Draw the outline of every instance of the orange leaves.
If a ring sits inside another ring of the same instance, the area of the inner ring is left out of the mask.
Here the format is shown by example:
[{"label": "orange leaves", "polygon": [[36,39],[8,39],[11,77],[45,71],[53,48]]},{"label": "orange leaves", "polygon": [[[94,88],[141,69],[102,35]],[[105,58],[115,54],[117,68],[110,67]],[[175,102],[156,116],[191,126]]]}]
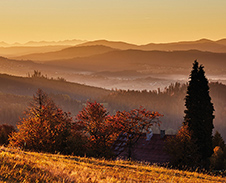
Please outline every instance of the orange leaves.
[{"label": "orange leaves", "polygon": [[199,161],[200,156],[199,155],[197,152],[198,147],[196,145],[194,141],[193,140],[192,141],[191,134],[187,125],[185,125],[181,127],[181,128],[178,132],[178,134],[174,137],[169,138],[167,139],[165,148],[171,158],[171,165],[172,165],[179,168],[184,168],[196,166]]},{"label": "orange leaves", "polygon": [[134,134],[139,135],[145,130],[147,131],[151,126],[155,123],[159,124],[160,123],[159,119],[162,115],[157,112],[149,111],[141,107],[138,109],[134,109],[128,112],[124,111],[123,112],[117,111],[115,115],[111,116],[102,105],[96,102],[92,103],[88,102],[85,107],[77,116],[77,122],[74,127],[76,129],[80,129],[89,134],[89,138],[90,146],[92,146],[94,151],[97,156],[103,155],[107,148],[111,148],[110,147],[120,133],[127,133],[127,137],[131,139],[134,138]]},{"label": "orange leaves", "polygon": [[16,133],[14,133],[10,139],[11,141],[11,145],[37,151],[53,152],[58,151],[63,151],[65,146],[66,141],[68,136],[70,136],[71,128],[71,124],[72,118],[68,114],[63,112],[60,108],[58,108],[52,100],[48,98],[47,94],[45,94],[42,90],[38,90],[36,96],[34,96],[34,100],[30,108],[26,112],[26,117],[22,119],[20,124],[18,126],[19,131]]},{"label": "orange leaves", "polygon": [[129,112],[125,111],[122,112],[118,111],[115,116],[115,120],[118,122],[122,132],[130,133],[134,133],[138,134],[143,132],[143,130],[148,131],[149,128],[154,124],[159,124],[160,122],[159,117],[164,116],[157,112],[149,111],[141,107],[138,109],[134,109],[130,111]]}]

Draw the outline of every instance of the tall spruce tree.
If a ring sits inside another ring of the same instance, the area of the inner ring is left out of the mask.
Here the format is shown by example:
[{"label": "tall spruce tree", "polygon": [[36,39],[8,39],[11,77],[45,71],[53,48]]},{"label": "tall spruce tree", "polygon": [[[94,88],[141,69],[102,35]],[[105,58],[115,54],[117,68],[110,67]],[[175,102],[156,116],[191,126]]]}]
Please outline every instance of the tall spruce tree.
[{"label": "tall spruce tree", "polygon": [[184,123],[189,126],[189,131],[191,132],[191,136],[198,148],[198,152],[203,162],[208,162],[208,158],[212,155],[213,151],[212,142],[212,131],[214,127],[213,124],[214,115],[213,114],[214,108],[211,102],[211,98],[209,95],[209,91],[208,80],[206,79],[202,64],[200,67],[198,61],[194,61],[193,66],[190,77],[189,85],[188,85],[185,105],[187,109],[185,111]]}]

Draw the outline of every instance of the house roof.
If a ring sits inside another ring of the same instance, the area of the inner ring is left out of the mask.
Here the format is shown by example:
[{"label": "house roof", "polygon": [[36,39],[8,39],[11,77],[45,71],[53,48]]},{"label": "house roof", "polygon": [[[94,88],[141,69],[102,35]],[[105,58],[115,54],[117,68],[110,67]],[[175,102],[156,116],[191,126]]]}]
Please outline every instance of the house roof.
[{"label": "house roof", "polygon": [[[168,162],[169,162],[170,159],[168,155],[164,150],[165,140],[166,140],[168,136],[173,136],[171,135],[165,135],[162,139],[160,134],[153,134],[153,135],[150,140],[147,140],[145,132],[134,145],[132,149],[132,152],[131,157],[133,160],[144,161],[152,163],[157,163],[162,164]],[[118,138],[113,145],[113,149],[116,156],[125,159],[129,158],[128,157],[128,149],[126,135],[122,134],[118,137]]]}]

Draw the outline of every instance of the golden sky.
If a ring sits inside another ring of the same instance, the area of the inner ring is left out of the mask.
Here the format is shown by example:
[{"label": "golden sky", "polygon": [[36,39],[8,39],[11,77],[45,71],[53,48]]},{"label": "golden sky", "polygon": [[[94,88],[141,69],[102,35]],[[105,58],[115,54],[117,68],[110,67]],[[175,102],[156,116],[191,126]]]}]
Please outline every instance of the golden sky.
[{"label": "golden sky", "polygon": [[102,39],[122,41],[139,44],[166,42],[170,42],[188,40],[195,40],[205,38],[214,40],[226,38],[226,0],[0,0],[0,42],[3,41],[10,43],[18,42],[23,43],[31,40],[36,41],[46,40],[47,41],[71,39],[93,40]]}]

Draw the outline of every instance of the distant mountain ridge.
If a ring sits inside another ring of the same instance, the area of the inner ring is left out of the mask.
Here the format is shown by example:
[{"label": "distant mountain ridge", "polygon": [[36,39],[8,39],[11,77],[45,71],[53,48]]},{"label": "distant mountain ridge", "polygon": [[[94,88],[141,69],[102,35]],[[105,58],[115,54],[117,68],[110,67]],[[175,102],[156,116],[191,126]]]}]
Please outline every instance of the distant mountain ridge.
[{"label": "distant mountain ridge", "polygon": [[115,51],[108,52],[101,54],[97,55],[93,55],[89,57],[85,57],[53,61],[44,63],[47,65],[59,66],[63,67],[96,72],[111,71],[135,70],[152,73],[164,73],[168,74],[179,73],[183,74],[184,73],[188,74],[193,61],[197,59],[202,64],[206,67],[209,72],[217,74],[221,74],[226,73],[226,53],[219,53],[205,52],[196,50],[182,51],[154,51],[132,50],[113,50]]},{"label": "distant mountain ridge", "polygon": [[[209,74],[224,75],[226,74],[226,53],[216,53],[196,50],[182,51],[155,51],[133,50],[119,50],[104,46],[84,46],[82,47],[77,47],[67,48],[57,52],[55,52],[37,55],[29,55],[32,56],[37,56],[36,59],[29,57],[19,58],[25,60],[36,60],[43,61],[43,63],[30,62],[24,61],[18,61],[14,59],[8,59],[4,58],[0,59],[0,72],[14,74],[23,75],[34,70],[39,70],[51,76],[59,75],[59,73],[82,72],[100,72],[107,71],[114,72],[126,70],[132,70],[150,74],[182,74],[188,75],[193,61],[197,59],[200,63],[204,65]],[[50,54],[56,55],[54,57]]]},{"label": "distant mountain ridge", "polygon": [[88,41],[85,40],[73,39],[71,40],[55,41],[31,41],[24,43],[20,43],[16,42],[12,44],[9,44],[5,42],[4,41],[0,42],[0,46],[5,46],[9,47],[14,46],[51,46],[56,45],[54,46],[59,45],[67,45],[67,46],[80,44]]},{"label": "distant mountain ridge", "polygon": [[0,56],[8,57],[12,58],[13,57],[17,57],[23,55],[31,54],[36,53],[41,53],[57,51],[61,50],[70,46],[60,45],[56,45],[54,46],[22,46],[4,47],[0,47]]},{"label": "distant mountain ridge", "polygon": [[86,57],[94,55],[102,54],[108,52],[116,50],[116,49],[102,45],[98,45],[94,46],[90,45],[91,46],[84,46],[76,47],[78,46],[70,47],[66,48],[59,51],[49,52],[45,53],[41,53],[25,55],[20,57],[15,57],[15,59],[24,60],[43,61],[57,60],[64,59],[69,59],[79,57]]},{"label": "distant mountain ridge", "polygon": [[[220,53],[226,53],[226,39],[222,39],[220,40],[214,41],[207,39],[202,39],[195,41],[186,41],[167,43],[151,43],[144,45],[140,45],[125,43],[127,42],[118,41],[98,40],[94,41],[82,42],[82,44],[76,44],[70,45],[74,40],[69,41],[49,42],[29,42],[26,44],[27,46],[2,47],[0,47],[0,56],[2,56],[19,59],[30,60],[34,60],[45,61],[52,60],[67,59],[75,57],[83,57],[100,54],[99,50],[95,53],[91,53],[87,49],[87,56],[82,50],[80,55],[76,49],[76,48],[92,46],[93,51],[95,50],[94,46],[103,46],[108,47],[113,49],[124,50],[130,50],[128,49],[150,51],[154,50],[163,51],[180,51],[195,50],[211,52]],[[44,46],[40,46],[42,44],[46,44],[51,43],[54,45]],[[66,48],[72,50],[66,55],[67,51],[63,49],[65,49]],[[40,44],[39,46],[33,46],[37,43]],[[0,42],[0,45],[5,43],[4,42]],[[73,56],[73,50],[74,49],[75,53]],[[60,53],[52,53],[57,51]],[[113,51],[110,48],[109,51]]]},{"label": "distant mountain ridge", "polygon": [[130,44],[125,42],[119,41],[115,41],[101,40],[97,40],[95,41],[91,41],[87,42],[77,45],[78,47],[83,46],[93,46],[102,45],[110,47],[116,49],[126,50],[129,49],[139,49],[139,46],[134,44]]},{"label": "distant mountain ridge", "polygon": [[103,45],[111,47],[116,49],[120,49],[125,50],[129,49],[148,50],[170,51],[189,50],[194,50],[194,49],[202,51],[217,52],[217,53],[226,52],[226,39],[222,39],[220,40],[214,41],[207,39],[199,39],[201,40],[193,41],[183,41],[179,42],[163,43],[150,43],[145,45],[141,45],[129,44],[125,42],[101,40],[92,41],[84,43],[77,45],[78,46]]}]

